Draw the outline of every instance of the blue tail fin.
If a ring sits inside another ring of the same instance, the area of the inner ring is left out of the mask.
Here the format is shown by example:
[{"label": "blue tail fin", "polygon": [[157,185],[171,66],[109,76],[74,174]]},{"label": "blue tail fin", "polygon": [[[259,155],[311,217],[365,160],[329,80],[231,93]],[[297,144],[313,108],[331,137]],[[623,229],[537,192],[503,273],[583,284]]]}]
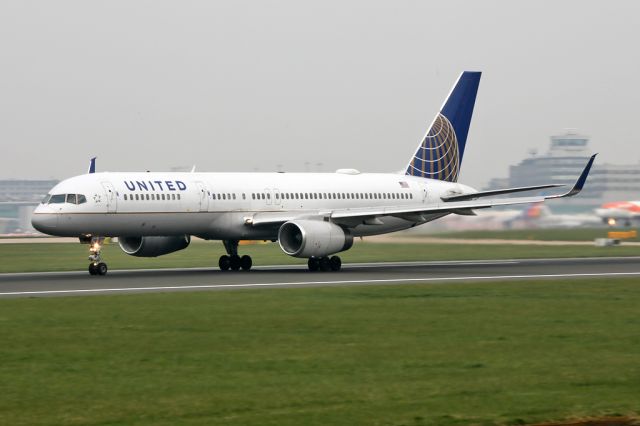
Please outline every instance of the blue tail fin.
[{"label": "blue tail fin", "polygon": [[461,74],[439,113],[434,120],[407,167],[405,174],[415,176],[453,182],[457,181],[463,156],[480,80],[481,72],[472,72],[466,71]]},{"label": "blue tail fin", "polygon": [[94,157],[90,159],[90,163],[87,174],[88,173],[91,174],[91,173],[95,173],[96,169],[96,157]]}]

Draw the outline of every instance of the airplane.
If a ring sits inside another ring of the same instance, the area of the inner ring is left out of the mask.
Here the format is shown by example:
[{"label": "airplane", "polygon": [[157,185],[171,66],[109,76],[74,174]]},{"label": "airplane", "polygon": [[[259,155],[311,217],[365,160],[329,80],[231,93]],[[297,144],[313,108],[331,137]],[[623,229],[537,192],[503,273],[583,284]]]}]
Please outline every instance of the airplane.
[{"label": "airplane", "polygon": [[120,248],[131,256],[154,257],[185,249],[193,236],[208,240],[222,240],[227,253],[219,258],[218,265],[221,270],[250,270],[253,264],[252,257],[238,253],[238,241],[243,240],[269,240],[278,243],[283,252],[292,257],[307,258],[309,271],[340,271],[343,261],[335,254],[352,248],[354,238],[389,233],[414,227],[452,214],[474,215],[474,210],[506,205],[533,203],[576,195],[582,190],[595,157],[591,157],[573,187],[563,194],[494,198],[500,195],[553,188],[563,185],[552,184],[484,191],[478,191],[458,181],[480,79],[482,72],[464,71],[459,77],[402,173],[363,173],[354,169],[340,169],[333,173],[224,173],[94,172],[66,179],[55,186],[36,209],[32,221],[33,227],[45,234],[78,237],[83,243],[90,243],[89,274],[105,275],[108,268],[101,255],[101,246],[105,237],[117,237]]},{"label": "airplane", "polygon": [[530,206],[523,211],[520,215],[509,220],[504,224],[510,228],[570,228],[582,226],[597,226],[601,223],[598,217],[592,214],[587,214],[583,213],[577,214],[561,214],[553,213],[550,208],[542,203],[537,203]]},{"label": "airplane", "polygon": [[616,202],[611,202],[603,204],[601,207],[595,210],[597,216],[601,218],[603,222],[611,226],[615,226],[616,224],[621,223],[627,227],[631,226],[633,222],[640,222],[640,201],[618,201]]},{"label": "airplane", "polygon": [[[466,230],[493,230],[516,229],[555,228],[569,228],[581,226],[601,226],[601,219],[594,214],[559,214],[552,212],[545,203],[534,203],[523,209],[514,209],[504,210],[500,209],[478,210],[476,216],[469,216],[449,215],[431,226],[431,234],[435,227],[443,231]],[[420,232],[420,228],[416,228],[416,233]]]}]

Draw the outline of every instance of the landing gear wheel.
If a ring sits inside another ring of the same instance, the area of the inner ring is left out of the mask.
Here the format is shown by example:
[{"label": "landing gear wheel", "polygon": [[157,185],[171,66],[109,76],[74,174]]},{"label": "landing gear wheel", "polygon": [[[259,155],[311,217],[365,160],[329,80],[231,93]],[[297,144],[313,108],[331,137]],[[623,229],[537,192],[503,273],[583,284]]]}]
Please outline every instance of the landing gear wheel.
[{"label": "landing gear wheel", "polygon": [[219,267],[222,271],[226,271],[230,269],[230,257],[227,255],[222,255],[219,259]]},{"label": "landing gear wheel", "polygon": [[318,259],[316,258],[309,258],[308,261],[308,267],[309,271],[314,272],[318,271],[320,267],[320,263]]},{"label": "landing gear wheel", "polygon": [[101,250],[102,245],[104,241],[104,237],[94,236],[90,239],[89,255],[88,259],[90,262],[88,269],[90,275],[107,275],[107,265],[102,261]]},{"label": "landing gear wheel", "polygon": [[341,269],[341,258],[338,256],[332,256],[330,259],[330,266],[332,271],[340,271]]},{"label": "landing gear wheel", "polygon": [[101,262],[96,265],[96,270],[97,274],[103,276],[107,274],[108,269],[106,263]]},{"label": "landing gear wheel", "polygon": [[232,255],[230,258],[230,268],[235,271],[237,271],[240,269],[241,265],[241,260],[239,256],[237,255]]},{"label": "landing gear wheel", "polygon": [[241,268],[245,271],[249,271],[251,269],[252,265],[252,259],[251,257],[247,255],[243,255],[240,260],[240,264]]},{"label": "landing gear wheel", "polygon": [[331,270],[331,266],[330,259],[327,257],[321,257],[319,261],[320,270],[324,272],[327,272]]}]

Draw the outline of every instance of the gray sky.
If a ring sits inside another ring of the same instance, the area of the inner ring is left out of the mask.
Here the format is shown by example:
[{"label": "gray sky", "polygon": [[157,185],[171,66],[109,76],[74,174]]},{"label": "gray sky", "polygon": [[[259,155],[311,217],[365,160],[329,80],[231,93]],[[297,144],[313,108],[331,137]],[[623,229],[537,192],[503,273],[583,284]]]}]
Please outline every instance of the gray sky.
[{"label": "gray sky", "polygon": [[599,162],[626,163],[640,162],[640,139],[638,135],[640,1],[310,1],[50,1],[3,0],[0,7],[0,178],[62,178],[84,173],[90,156],[98,156],[98,170],[160,170],[196,164],[199,171],[273,171],[281,163],[288,172],[305,170],[305,162],[322,163],[324,172],[350,166],[367,172],[402,170],[461,70],[484,71],[462,169],[461,181],[480,188],[490,177],[507,175],[508,166],[524,158],[532,147],[545,152],[549,136],[573,127],[592,137],[591,148],[601,153]]}]

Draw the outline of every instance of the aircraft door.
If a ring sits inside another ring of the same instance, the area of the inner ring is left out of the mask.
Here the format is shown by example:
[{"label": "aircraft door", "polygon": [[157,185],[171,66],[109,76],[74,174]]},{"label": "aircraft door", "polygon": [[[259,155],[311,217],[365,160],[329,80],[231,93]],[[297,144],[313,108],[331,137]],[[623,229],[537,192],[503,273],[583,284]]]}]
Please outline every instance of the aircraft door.
[{"label": "aircraft door", "polygon": [[427,189],[427,185],[423,183],[420,184],[422,202],[424,203],[427,201],[428,193]]},{"label": "aircraft door", "polygon": [[204,183],[200,181],[197,181],[196,184],[199,194],[198,193],[199,201],[199,210],[200,212],[204,212],[208,211],[209,203],[208,191]]},{"label": "aircraft door", "polygon": [[113,186],[110,182],[103,181],[101,184],[105,191],[107,212],[111,213],[117,211],[117,199],[116,192]]}]

